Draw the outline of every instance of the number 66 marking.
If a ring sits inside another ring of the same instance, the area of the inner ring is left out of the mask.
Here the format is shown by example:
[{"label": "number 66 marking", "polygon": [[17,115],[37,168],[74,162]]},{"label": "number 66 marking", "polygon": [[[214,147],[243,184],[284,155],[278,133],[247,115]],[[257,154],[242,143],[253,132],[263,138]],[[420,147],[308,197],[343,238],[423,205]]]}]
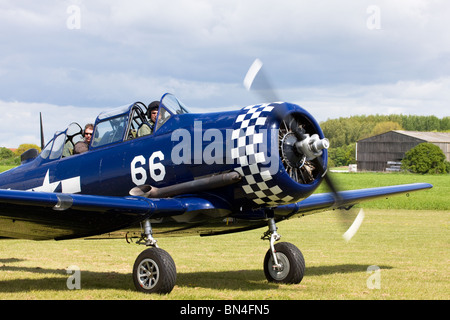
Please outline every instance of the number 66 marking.
[{"label": "number 66 marking", "polygon": [[[139,156],[135,156],[130,165],[131,171],[131,177],[133,182],[137,185],[142,185],[146,183],[147,177],[147,172],[145,168],[146,160],[144,156],[140,155]],[[164,165],[160,161],[164,160],[164,154],[160,151],[156,151],[150,156],[149,161],[149,170],[151,178],[155,181],[162,181],[164,178],[166,173]],[[154,162],[157,157],[159,160],[158,162]]]}]

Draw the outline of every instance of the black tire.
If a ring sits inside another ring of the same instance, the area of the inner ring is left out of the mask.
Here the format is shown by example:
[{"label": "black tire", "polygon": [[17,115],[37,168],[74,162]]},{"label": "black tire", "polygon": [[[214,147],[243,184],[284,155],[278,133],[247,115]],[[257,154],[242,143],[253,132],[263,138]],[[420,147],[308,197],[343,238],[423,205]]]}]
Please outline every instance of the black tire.
[{"label": "black tire", "polygon": [[305,270],[305,263],[304,258],[300,250],[293,244],[285,242],[281,242],[274,245],[278,261],[282,266],[282,270],[273,270],[273,258],[270,248],[267,252],[264,259],[264,271],[266,278],[269,282],[291,284],[297,284],[301,282],[303,278]]},{"label": "black tire", "polygon": [[150,293],[167,294],[171,292],[176,282],[176,266],[171,256],[164,250],[157,248],[150,248],[143,251],[137,258],[134,264],[133,271],[133,278],[134,284],[137,290],[146,293]]}]

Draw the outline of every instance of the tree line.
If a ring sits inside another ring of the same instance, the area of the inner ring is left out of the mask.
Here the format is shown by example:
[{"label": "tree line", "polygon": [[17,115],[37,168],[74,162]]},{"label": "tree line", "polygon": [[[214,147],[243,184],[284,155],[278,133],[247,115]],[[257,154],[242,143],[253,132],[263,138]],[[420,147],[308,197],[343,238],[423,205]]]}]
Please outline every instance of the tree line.
[{"label": "tree line", "polygon": [[0,165],[15,166],[19,165],[20,163],[20,156],[21,154],[29,149],[34,148],[39,150],[40,152],[41,148],[34,144],[22,144],[14,151],[10,150],[9,148],[1,147],[0,148]]},{"label": "tree line", "polygon": [[331,166],[345,166],[356,162],[356,156],[355,152],[356,142],[359,140],[394,130],[420,131],[427,132],[450,132],[450,117],[445,117],[441,119],[435,116],[397,115],[362,115],[358,116],[344,117],[336,119],[329,119],[320,123],[325,136],[330,140],[329,161]]}]

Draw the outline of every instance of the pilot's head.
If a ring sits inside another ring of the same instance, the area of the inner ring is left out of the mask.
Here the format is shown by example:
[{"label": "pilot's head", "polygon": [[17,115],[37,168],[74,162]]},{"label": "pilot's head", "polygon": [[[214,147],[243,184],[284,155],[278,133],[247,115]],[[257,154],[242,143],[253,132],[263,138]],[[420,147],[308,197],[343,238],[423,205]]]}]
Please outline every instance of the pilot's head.
[{"label": "pilot's head", "polygon": [[93,129],[93,124],[86,124],[83,134],[85,139],[85,142],[89,145],[92,137]]},{"label": "pilot's head", "polygon": [[154,123],[156,123],[156,119],[158,111],[159,105],[159,101],[153,101],[153,102],[149,104],[147,115],[148,118]]}]

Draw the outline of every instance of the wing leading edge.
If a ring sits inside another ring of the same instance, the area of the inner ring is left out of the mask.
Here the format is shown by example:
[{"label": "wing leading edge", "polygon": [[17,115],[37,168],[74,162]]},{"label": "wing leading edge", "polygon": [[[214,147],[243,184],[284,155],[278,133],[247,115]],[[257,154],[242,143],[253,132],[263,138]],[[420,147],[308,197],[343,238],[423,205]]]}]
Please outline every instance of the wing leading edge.
[{"label": "wing leading edge", "polygon": [[[422,183],[410,184],[382,187],[353,190],[338,192],[340,197],[338,203],[332,193],[328,193],[314,194],[300,202],[279,206],[273,209],[274,217],[276,221],[281,221],[298,215],[303,216],[325,211],[335,208],[346,207],[362,202],[395,195],[432,188],[432,184]],[[267,226],[267,222],[259,220],[248,226],[231,225],[228,229],[220,230],[210,230],[199,234],[202,236],[210,236],[245,231]]]},{"label": "wing leading edge", "polygon": [[38,192],[11,190],[0,190],[0,237],[19,238],[36,240],[55,239],[66,239],[90,236],[110,232],[124,228],[148,218],[155,219],[170,216],[180,215],[187,212],[192,212],[206,210],[228,210],[219,203],[207,199],[191,197],[187,198],[149,199],[141,197],[118,197]]},{"label": "wing leading edge", "polygon": [[433,186],[427,183],[416,183],[412,184],[371,188],[338,192],[340,198],[337,202],[332,193],[326,193],[314,194],[302,201],[297,203],[280,206],[274,211],[277,214],[288,216],[299,214],[310,214],[318,211],[322,211],[330,209],[334,207],[347,207],[362,202],[390,196],[418,191],[432,188]]}]

